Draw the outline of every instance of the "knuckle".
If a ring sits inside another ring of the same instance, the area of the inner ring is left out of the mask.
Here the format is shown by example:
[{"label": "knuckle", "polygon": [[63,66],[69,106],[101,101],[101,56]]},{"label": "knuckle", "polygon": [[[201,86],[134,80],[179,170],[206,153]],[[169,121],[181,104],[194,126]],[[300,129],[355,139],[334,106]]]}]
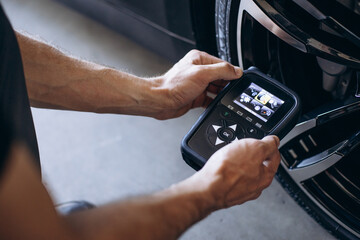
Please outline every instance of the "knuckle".
[{"label": "knuckle", "polygon": [[227,62],[223,61],[219,63],[218,62],[219,66],[221,66],[222,68],[226,68],[227,66]]},{"label": "knuckle", "polygon": [[261,193],[261,191],[259,192],[254,193],[251,197],[250,200],[254,200],[260,197]]},{"label": "knuckle", "polygon": [[230,63],[223,61],[225,62],[221,62],[220,65],[224,70],[228,71],[232,71],[233,69],[232,65]]},{"label": "knuckle", "polygon": [[257,154],[259,154],[260,157],[264,157],[265,156],[266,148],[266,144],[264,142],[257,140],[255,140],[252,144],[252,146],[251,146]]},{"label": "knuckle", "polygon": [[189,57],[192,64],[197,64],[200,60],[201,62],[202,53],[201,51],[195,49],[191,50],[188,54],[188,58]]},{"label": "knuckle", "polygon": [[244,144],[245,144],[247,148],[252,149],[255,147],[256,147],[257,142],[258,140],[250,138],[244,138],[246,139],[241,139],[239,142],[239,143]]},{"label": "knuckle", "polygon": [[200,51],[196,49],[193,49],[189,51],[190,56],[191,55],[198,54],[202,51]]},{"label": "knuckle", "polygon": [[233,68],[233,67],[230,63],[226,62],[225,62],[224,67],[228,70],[230,71],[231,70],[232,72]]},{"label": "knuckle", "polygon": [[265,143],[261,141],[256,142],[258,143],[258,148],[263,151],[264,149],[265,151],[267,147],[266,143]]}]

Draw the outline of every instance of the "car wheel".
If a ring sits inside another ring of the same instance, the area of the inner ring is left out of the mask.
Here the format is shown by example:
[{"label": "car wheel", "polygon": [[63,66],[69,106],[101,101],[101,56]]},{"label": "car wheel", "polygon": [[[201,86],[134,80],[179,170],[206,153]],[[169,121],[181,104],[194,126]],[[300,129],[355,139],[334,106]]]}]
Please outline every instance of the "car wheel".
[{"label": "car wheel", "polygon": [[[348,90],[356,88],[353,84],[356,80],[356,69],[351,73],[341,99],[325,90],[322,84],[322,72],[318,62],[318,56],[325,56],[333,59],[330,53],[313,50],[318,46],[308,46],[299,41],[297,26],[293,26],[287,17],[286,6],[281,6],[283,1],[272,1],[274,6],[263,0],[256,1],[250,0],[216,0],[215,15],[216,38],[219,57],[245,69],[253,65],[287,85],[298,93],[303,103],[303,117],[299,123],[281,142],[280,151],[282,158],[277,175],[277,179],[290,196],[313,218],[335,236],[344,239],[360,239],[360,233],[360,134],[360,104],[359,99],[353,98]],[[354,66],[347,58],[338,61],[350,68]],[[302,26],[310,34],[313,29]],[[325,46],[327,39],[321,42]],[[322,33],[316,36],[322,38]],[[296,23],[296,18],[291,20]]]}]

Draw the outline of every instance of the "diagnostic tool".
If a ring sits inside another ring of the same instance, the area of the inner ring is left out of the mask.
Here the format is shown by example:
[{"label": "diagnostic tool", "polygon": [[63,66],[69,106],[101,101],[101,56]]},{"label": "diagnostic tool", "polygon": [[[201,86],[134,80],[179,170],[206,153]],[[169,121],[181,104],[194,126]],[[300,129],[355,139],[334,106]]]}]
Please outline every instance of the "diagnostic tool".
[{"label": "diagnostic tool", "polygon": [[229,83],[217,96],[200,117],[182,141],[181,150],[184,159],[194,170],[199,170],[206,162],[214,152],[237,139],[248,138],[255,138],[260,139],[267,135],[276,135],[281,139],[294,127],[297,122],[300,112],[300,102],[298,96],[291,90],[282,84],[259,71],[256,67],[252,67],[245,71],[242,77]]}]

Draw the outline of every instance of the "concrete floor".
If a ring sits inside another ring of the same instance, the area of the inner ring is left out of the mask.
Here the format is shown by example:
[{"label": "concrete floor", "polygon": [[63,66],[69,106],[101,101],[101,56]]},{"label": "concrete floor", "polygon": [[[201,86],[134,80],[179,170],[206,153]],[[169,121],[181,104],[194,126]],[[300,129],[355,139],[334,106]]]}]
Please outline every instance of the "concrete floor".
[{"label": "concrete floor", "polygon": [[[149,193],[162,189],[191,175],[195,172],[183,162],[179,151],[181,140],[202,111],[201,109],[193,110],[181,118],[164,121],[158,121],[150,118],[107,114],[98,114],[38,109],[32,109],[40,148],[44,179],[48,189],[56,203],[79,199],[89,200],[98,205],[130,196]],[[1,0],[3,5],[14,27],[38,36],[74,55],[89,60],[111,66],[142,76],[151,76],[163,73],[171,67],[171,63],[99,24],[55,2],[48,0]],[[275,180],[258,200],[249,202],[229,209],[216,212],[187,231],[180,239],[210,239],[292,239],[296,240],[311,239],[334,239],[304,212],[287,194]]]}]

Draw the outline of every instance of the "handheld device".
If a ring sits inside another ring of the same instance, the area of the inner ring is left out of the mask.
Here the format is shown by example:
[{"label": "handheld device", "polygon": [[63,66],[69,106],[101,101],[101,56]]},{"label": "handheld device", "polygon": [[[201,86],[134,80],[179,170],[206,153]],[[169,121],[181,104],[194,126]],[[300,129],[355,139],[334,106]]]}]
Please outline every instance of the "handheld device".
[{"label": "handheld device", "polygon": [[201,168],[215,151],[237,139],[248,138],[255,138],[260,139],[267,135],[277,135],[280,139],[286,135],[296,124],[300,113],[300,102],[298,96],[291,90],[282,84],[259,71],[256,67],[252,67],[245,71],[242,77],[229,83],[217,96],[200,117],[191,129],[185,136],[182,141],[181,148],[182,155],[187,164],[196,170]]}]

